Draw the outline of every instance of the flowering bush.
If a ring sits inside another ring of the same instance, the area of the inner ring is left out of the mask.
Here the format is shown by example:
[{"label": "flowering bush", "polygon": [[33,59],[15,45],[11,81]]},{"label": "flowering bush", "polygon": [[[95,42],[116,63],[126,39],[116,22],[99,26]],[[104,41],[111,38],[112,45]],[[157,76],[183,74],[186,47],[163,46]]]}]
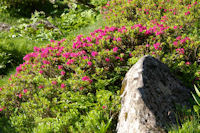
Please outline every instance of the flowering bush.
[{"label": "flowering bush", "polygon": [[[78,35],[73,41],[67,40],[56,41],[52,40],[46,47],[39,48],[35,47],[33,53],[28,54],[23,58],[25,62],[16,68],[16,74],[10,77],[8,85],[1,87],[0,92],[0,107],[1,115],[9,118],[13,127],[19,132],[110,132],[114,132],[117,120],[117,114],[120,107],[119,98],[121,83],[123,78],[130,67],[142,56],[148,54],[154,56],[170,66],[177,76],[182,76],[182,80],[189,85],[193,83],[199,84],[200,70],[198,63],[200,56],[199,40],[195,35],[200,34],[196,32],[188,33],[187,24],[181,25],[173,25],[171,21],[167,21],[168,16],[159,16],[165,19],[165,24],[157,20],[147,21],[131,25],[118,27],[114,26],[106,27],[103,29],[97,29],[88,36]],[[196,12],[186,12],[186,16],[190,16]],[[199,23],[195,16],[192,23]],[[145,14],[152,14],[150,10],[146,10]],[[193,4],[191,8],[195,8],[198,4]],[[137,2],[139,8],[141,3]]]},{"label": "flowering bush", "polygon": [[[155,50],[157,50],[157,52],[154,51],[153,54],[159,54],[155,55],[164,62],[168,64],[176,74],[185,84],[189,83],[189,86],[192,87],[191,84],[199,80],[199,73],[195,71],[197,71],[199,63],[200,63],[199,54],[200,38],[199,37],[200,33],[198,29],[200,28],[200,16],[198,15],[200,12],[200,5],[198,1],[182,0],[173,1],[171,0],[142,1],[138,0],[110,0],[102,9],[102,14],[104,14],[104,18],[112,25],[119,26],[130,25],[128,26],[137,25],[139,32],[146,32],[147,35],[151,31],[155,32],[155,36],[145,44],[142,46],[146,45],[146,49],[151,49],[153,44]],[[176,50],[176,54],[169,54],[168,56],[162,57],[163,53],[172,52],[172,50]],[[158,47],[161,45],[165,45],[162,49]],[[147,27],[148,31],[144,31]],[[145,27],[141,27],[142,24]],[[145,49],[141,49],[141,53],[142,51]]]}]

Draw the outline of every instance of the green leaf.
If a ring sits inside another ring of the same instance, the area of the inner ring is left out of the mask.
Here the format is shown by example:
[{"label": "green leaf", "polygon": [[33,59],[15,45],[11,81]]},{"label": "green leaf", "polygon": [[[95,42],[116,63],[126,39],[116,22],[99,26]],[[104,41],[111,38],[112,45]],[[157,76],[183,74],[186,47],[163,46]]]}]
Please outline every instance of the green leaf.
[{"label": "green leaf", "polygon": [[196,95],[192,93],[192,95],[197,104],[200,106],[200,98],[196,96]]},{"label": "green leaf", "polygon": [[196,105],[193,106],[195,112],[198,113],[200,108],[200,106]]},{"label": "green leaf", "polygon": [[198,96],[200,97],[200,93],[197,87],[196,86],[195,84],[194,86],[195,90]]}]

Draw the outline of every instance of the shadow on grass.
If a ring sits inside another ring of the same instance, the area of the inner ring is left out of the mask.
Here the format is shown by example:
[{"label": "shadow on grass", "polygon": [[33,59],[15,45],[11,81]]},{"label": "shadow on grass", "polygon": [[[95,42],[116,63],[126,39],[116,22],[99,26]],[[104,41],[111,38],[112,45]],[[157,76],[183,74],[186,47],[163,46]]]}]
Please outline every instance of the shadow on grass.
[{"label": "shadow on grass", "polygon": [[16,133],[15,129],[12,127],[11,126],[8,119],[2,116],[0,116],[0,133]]},{"label": "shadow on grass", "polygon": [[31,0],[27,2],[15,1],[5,1],[3,5],[7,5],[7,10],[11,15],[12,16],[17,17],[30,18],[32,13],[33,13],[37,10],[38,11],[44,11],[46,15],[55,16],[60,16],[63,12],[65,8],[68,8],[68,5],[64,3],[60,2],[52,3],[48,0],[42,0],[36,1],[32,0],[31,2]]}]

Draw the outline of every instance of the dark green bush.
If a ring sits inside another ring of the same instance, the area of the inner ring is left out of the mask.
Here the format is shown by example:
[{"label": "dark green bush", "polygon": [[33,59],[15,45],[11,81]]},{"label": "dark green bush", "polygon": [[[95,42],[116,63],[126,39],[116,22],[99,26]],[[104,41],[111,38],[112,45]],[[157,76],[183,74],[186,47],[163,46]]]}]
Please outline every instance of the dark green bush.
[{"label": "dark green bush", "polygon": [[19,16],[30,17],[32,12],[33,14],[35,10],[40,11],[44,11],[49,15],[55,10],[54,6],[53,2],[52,4],[49,0],[0,0],[0,6],[6,6],[7,8],[7,12],[8,12],[13,16]]}]

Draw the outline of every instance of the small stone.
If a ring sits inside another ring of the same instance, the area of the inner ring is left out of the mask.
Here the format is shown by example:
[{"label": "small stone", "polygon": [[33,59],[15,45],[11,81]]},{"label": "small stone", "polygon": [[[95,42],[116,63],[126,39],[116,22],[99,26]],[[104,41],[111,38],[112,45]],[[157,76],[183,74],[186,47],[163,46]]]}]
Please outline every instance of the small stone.
[{"label": "small stone", "polygon": [[0,23],[0,31],[9,31],[11,27],[11,26],[5,23]]}]

